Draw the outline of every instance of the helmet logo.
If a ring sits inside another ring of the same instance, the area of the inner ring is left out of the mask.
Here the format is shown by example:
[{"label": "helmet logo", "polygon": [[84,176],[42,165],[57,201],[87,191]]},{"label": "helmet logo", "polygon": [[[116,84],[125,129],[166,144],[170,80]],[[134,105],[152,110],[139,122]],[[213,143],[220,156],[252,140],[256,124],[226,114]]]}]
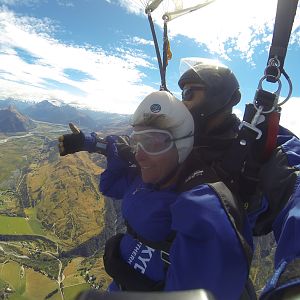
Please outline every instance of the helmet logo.
[{"label": "helmet logo", "polygon": [[153,113],[157,113],[161,111],[161,106],[158,104],[152,104],[150,107],[151,112]]}]

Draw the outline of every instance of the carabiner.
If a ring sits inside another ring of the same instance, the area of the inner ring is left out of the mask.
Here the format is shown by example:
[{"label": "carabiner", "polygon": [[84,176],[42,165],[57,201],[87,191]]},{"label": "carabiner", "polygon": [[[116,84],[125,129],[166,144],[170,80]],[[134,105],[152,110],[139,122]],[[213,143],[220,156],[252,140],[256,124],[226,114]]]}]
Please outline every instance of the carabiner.
[{"label": "carabiner", "polygon": [[[261,113],[269,113],[273,111],[276,108],[280,94],[282,86],[281,80],[279,79],[277,79],[276,82],[278,83],[278,87],[276,91],[271,94],[275,95],[275,99],[274,104],[272,108],[268,110],[262,110]],[[262,88],[262,84],[265,79],[269,76],[274,77],[276,80],[276,77],[272,75],[264,75],[260,80],[258,84],[257,91],[261,90],[266,91]],[[257,106],[256,99],[254,99],[253,103],[256,110],[260,110],[261,109]]]},{"label": "carabiner", "polygon": [[[270,59],[264,71],[264,75],[266,76],[267,80],[268,81],[275,82],[279,80],[281,75],[280,64],[281,66],[280,61],[277,57],[274,57]],[[270,79],[271,78],[273,79]]]}]

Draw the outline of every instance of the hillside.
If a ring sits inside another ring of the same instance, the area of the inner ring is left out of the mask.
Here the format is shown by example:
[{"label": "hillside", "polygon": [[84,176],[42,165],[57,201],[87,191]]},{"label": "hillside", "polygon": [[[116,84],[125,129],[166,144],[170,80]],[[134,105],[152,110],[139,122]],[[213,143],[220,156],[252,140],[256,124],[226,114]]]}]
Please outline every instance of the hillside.
[{"label": "hillside", "polygon": [[74,155],[70,155],[61,158],[56,162],[46,162],[27,175],[27,187],[31,205],[37,208],[37,217],[44,227],[55,234],[61,242],[69,247],[74,247],[94,236],[99,234],[104,229],[104,201],[103,197],[98,190],[98,176],[103,170],[93,163],[86,152],[82,152]]},{"label": "hillside", "polygon": [[31,119],[17,111],[17,109],[12,106],[8,106],[10,107],[6,108],[0,110],[0,132],[8,133],[19,132],[28,132],[30,128],[31,129],[35,127],[34,123]]},{"label": "hillside", "polygon": [[[64,300],[72,300],[78,292],[92,286],[105,290],[110,279],[103,269],[102,253],[104,242],[115,230],[114,220],[116,215],[111,201],[103,197],[98,191],[98,178],[105,160],[98,154],[91,155],[86,152],[59,158],[57,146],[57,137],[69,131],[67,126],[36,122],[36,128],[27,134],[0,135],[0,261],[2,272],[0,272],[0,298],[12,296],[16,299],[32,300],[44,299],[53,294],[50,299],[61,299],[60,295],[64,292]],[[72,255],[71,250],[78,248],[77,252]]]}]

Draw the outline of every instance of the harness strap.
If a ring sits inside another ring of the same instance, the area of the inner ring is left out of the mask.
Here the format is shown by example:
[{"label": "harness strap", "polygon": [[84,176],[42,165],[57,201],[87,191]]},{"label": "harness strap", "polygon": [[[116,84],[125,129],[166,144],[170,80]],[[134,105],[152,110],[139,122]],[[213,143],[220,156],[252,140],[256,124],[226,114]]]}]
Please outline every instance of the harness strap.
[{"label": "harness strap", "polygon": [[217,194],[221,200],[222,205],[235,231],[241,244],[248,263],[249,268],[250,268],[253,255],[253,251],[246,240],[243,235],[243,225],[244,215],[243,210],[239,206],[238,201],[235,201],[235,199],[230,191],[223,182],[217,182],[209,184],[209,185]]},{"label": "harness strap", "polygon": [[270,157],[270,156],[272,152],[276,147],[277,136],[278,134],[279,128],[280,114],[277,112],[272,112],[269,117],[269,119],[266,140],[262,155],[262,159],[265,160]]},{"label": "harness strap", "polygon": [[[253,119],[255,119],[257,114],[257,107],[253,103],[247,104],[238,135],[224,156],[217,171],[221,178],[227,185],[230,189],[239,194],[241,199],[244,203],[245,208],[250,212],[252,208],[257,208],[257,205],[251,203],[253,195],[257,192],[257,188],[259,181],[259,174],[261,166],[270,156],[277,144],[277,137],[279,129],[280,112],[279,110],[268,112],[273,105],[272,101],[275,101],[275,95],[266,91],[258,91],[256,96],[258,105],[262,105],[265,109],[266,113],[262,111],[256,121],[256,124],[253,124]],[[236,190],[232,190],[232,186],[236,186]]]},{"label": "harness strap", "polygon": [[[268,63],[271,59],[275,58],[279,60],[280,65],[278,66],[282,74],[286,54],[291,32],[297,8],[298,0],[278,0],[277,4],[277,8],[275,21],[272,42],[269,53]],[[267,80],[271,82],[275,82],[277,75],[277,68],[269,67],[266,71],[266,75],[270,75],[272,76],[267,76]]]},{"label": "harness strap", "polygon": [[165,240],[157,242],[149,240],[146,239],[137,233],[130,225],[127,220],[125,220],[125,224],[127,228],[127,232],[135,239],[152,248],[158,250],[160,250],[161,254],[161,260],[168,265],[170,264],[169,257],[169,253],[172,243],[176,236],[176,232],[174,231],[173,231],[167,236]]}]

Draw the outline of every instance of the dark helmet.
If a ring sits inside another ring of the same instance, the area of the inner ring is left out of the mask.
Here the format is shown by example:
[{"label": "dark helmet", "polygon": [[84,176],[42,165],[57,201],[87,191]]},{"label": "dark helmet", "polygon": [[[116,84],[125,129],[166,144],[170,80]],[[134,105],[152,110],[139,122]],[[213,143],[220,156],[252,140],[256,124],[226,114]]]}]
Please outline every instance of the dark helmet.
[{"label": "dark helmet", "polygon": [[205,60],[198,62],[188,69],[179,79],[178,84],[182,90],[186,83],[196,83],[204,86],[205,90],[205,98],[202,104],[197,108],[198,118],[201,117],[205,119],[213,114],[230,109],[240,101],[241,95],[239,91],[239,84],[235,76],[231,70],[224,65],[216,63],[210,60]]}]

